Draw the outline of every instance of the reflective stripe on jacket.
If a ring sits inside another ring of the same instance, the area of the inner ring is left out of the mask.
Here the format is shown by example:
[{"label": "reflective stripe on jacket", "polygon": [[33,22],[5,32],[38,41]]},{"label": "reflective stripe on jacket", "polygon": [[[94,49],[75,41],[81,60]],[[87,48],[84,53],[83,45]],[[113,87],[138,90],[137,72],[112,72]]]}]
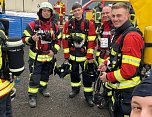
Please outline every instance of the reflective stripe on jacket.
[{"label": "reflective stripe on jacket", "polygon": [[0,79],[0,97],[1,97],[7,94],[12,90],[14,86],[14,82],[10,83],[9,81]]},{"label": "reflective stripe on jacket", "polygon": [[112,67],[111,71],[107,73],[107,77],[109,82],[108,81],[108,85],[115,89],[121,89],[130,88],[138,85],[140,82],[141,80],[139,75],[138,77],[140,63],[142,54],[142,50],[144,45],[144,42],[142,36],[137,31],[133,31],[128,33],[127,33],[124,38],[122,47],[120,47],[120,44],[122,39],[122,35],[119,36],[114,43],[111,48],[111,54],[110,56],[111,60],[110,60]]}]

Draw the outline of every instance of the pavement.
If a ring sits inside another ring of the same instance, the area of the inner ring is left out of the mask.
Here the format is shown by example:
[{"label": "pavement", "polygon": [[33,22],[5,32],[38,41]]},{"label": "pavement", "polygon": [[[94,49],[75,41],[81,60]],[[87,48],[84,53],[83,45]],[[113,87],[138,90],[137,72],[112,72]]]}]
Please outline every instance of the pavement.
[{"label": "pavement", "polygon": [[[21,80],[19,84],[18,82],[15,86],[17,90],[17,93],[15,98],[13,102],[12,103],[13,113],[13,117],[110,117],[107,110],[105,109],[102,110],[95,106],[93,107],[88,107],[88,106],[85,101],[83,94],[82,87],[80,94],[78,94],[75,98],[71,99],[68,97],[70,90],[71,92],[70,83],[70,79],[68,78],[64,79],[60,79],[57,75],[55,76],[50,76],[49,84],[48,85],[48,89],[51,95],[51,97],[49,98],[44,97],[40,94],[38,94],[38,100],[37,107],[35,108],[30,108],[28,104],[28,95],[27,91],[28,85],[29,76],[28,65],[28,47],[25,47],[25,56],[24,54],[25,62],[25,69],[23,73],[19,77]],[[56,57],[57,59],[57,65],[61,64],[63,61],[63,50],[61,49],[57,55]]]}]

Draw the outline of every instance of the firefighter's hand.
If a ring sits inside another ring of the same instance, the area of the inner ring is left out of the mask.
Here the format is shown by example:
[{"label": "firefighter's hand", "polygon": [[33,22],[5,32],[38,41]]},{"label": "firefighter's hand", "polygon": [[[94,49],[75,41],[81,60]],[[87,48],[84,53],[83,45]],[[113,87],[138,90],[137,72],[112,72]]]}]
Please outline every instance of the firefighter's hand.
[{"label": "firefighter's hand", "polygon": [[103,83],[104,81],[104,83],[108,81],[107,77],[107,73],[106,72],[102,72],[102,75],[98,77],[100,77],[100,81],[101,79]]},{"label": "firefighter's hand", "polygon": [[48,56],[52,56],[53,58],[54,54],[54,53],[51,49],[48,55]]},{"label": "firefighter's hand", "polygon": [[93,59],[89,59],[88,61],[89,63],[93,63]]},{"label": "firefighter's hand", "polygon": [[32,38],[36,43],[39,39],[39,36],[37,34],[36,32],[36,34],[32,36]]},{"label": "firefighter's hand", "polygon": [[106,65],[102,63],[102,65],[101,63],[98,67],[98,71],[105,72],[107,70],[107,66]]}]

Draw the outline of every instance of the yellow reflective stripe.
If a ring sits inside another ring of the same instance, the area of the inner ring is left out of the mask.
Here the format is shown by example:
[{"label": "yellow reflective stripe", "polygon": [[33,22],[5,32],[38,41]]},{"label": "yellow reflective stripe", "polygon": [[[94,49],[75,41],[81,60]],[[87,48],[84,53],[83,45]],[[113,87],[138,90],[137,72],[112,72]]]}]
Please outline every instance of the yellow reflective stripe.
[{"label": "yellow reflective stripe", "polygon": [[72,33],[72,36],[77,36],[83,38],[81,39],[85,39],[86,35],[82,33]]},{"label": "yellow reflective stripe", "polygon": [[98,63],[101,64],[104,62],[104,59],[103,59],[99,57],[98,59]]},{"label": "yellow reflective stripe", "polygon": [[111,98],[114,105],[115,101],[114,96],[111,97],[113,98]]},{"label": "yellow reflective stripe", "polygon": [[40,81],[40,84],[41,86],[45,86],[49,83],[42,81]]},{"label": "yellow reflective stripe", "polygon": [[94,41],[96,38],[96,36],[88,36],[88,40],[90,41]]},{"label": "yellow reflective stripe", "polygon": [[113,83],[108,82],[108,84],[111,88],[118,89],[122,89],[134,87],[136,86],[141,82],[140,77],[141,76],[137,76],[128,80],[122,81],[119,83],[111,84]]},{"label": "yellow reflective stripe", "polygon": [[[0,70],[2,67],[2,46],[0,44]],[[1,78],[0,80],[1,81]],[[2,82],[0,82],[0,83],[1,83]]]},{"label": "yellow reflective stripe", "polygon": [[57,37],[59,40],[62,36],[62,35],[61,32]]},{"label": "yellow reflective stripe", "polygon": [[67,38],[71,35],[67,34],[63,34],[62,36],[62,40],[63,39]]},{"label": "yellow reflective stripe", "polygon": [[66,34],[65,37],[66,38],[70,37],[70,35]]},{"label": "yellow reflective stripe", "polygon": [[62,39],[65,39],[66,35],[64,33],[62,36]]},{"label": "yellow reflective stripe", "polygon": [[120,72],[120,69],[116,71],[114,71],[114,75],[117,80],[117,81],[122,82],[120,81],[127,80],[123,78]]},{"label": "yellow reflective stripe", "polygon": [[89,53],[93,54],[94,50],[95,49],[87,49],[87,53]]},{"label": "yellow reflective stripe", "polygon": [[124,117],[131,117],[128,115],[124,115]]},{"label": "yellow reflective stripe", "polygon": [[69,53],[69,48],[64,48],[63,51],[64,49],[64,53]]},{"label": "yellow reflective stripe", "polygon": [[112,96],[112,91],[108,91],[107,94],[107,96]]},{"label": "yellow reflective stripe", "polygon": [[110,90],[112,90],[112,89],[108,84],[108,82],[106,82],[105,85],[106,88]]},{"label": "yellow reflective stripe", "polygon": [[63,14],[59,14],[59,16],[63,16]]},{"label": "yellow reflective stripe", "polygon": [[[52,56],[44,55],[38,55],[37,60],[38,61],[42,62],[49,61],[50,61],[54,58]],[[34,53],[30,48],[29,52],[29,56],[33,59],[35,59],[36,55],[36,53]]]},{"label": "yellow reflective stripe", "polygon": [[28,92],[31,93],[37,93],[38,92],[38,88],[32,88],[28,87]]},{"label": "yellow reflective stripe", "polygon": [[93,92],[93,88],[91,87],[84,87],[84,92]]},{"label": "yellow reflective stripe", "polygon": [[[1,84],[2,86],[3,84],[3,88],[0,88],[0,97],[4,95],[9,93],[13,88],[14,86],[14,82],[10,83],[9,81],[6,81],[5,80],[4,85],[3,83]],[[6,85],[4,86],[5,83],[6,84],[8,85]]]},{"label": "yellow reflective stripe", "polygon": [[32,45],[32,44],[28,42],[28,41],[30,37],[26,37],[25,40],[25,41],[28,45]]},{"label": "yellow reflective stripe", "polygon": [[1,90],[10,84],[10,82],[9,81],[5,81],[4,83],[3,81],[1,85],[0,83],[0,90]]},{"label": "yellow reflective stripe", "polygon": [[81,62],[86,60],[86,57],[78,57],[70,55],[70,59],[74,61]]},{"label": "yellow reflective stripe", "polygon": [[24,34],[29,37],[31,36],[29,32],[26,30],[24,30]]},{"label": "yellow reflective stripe", "polygon": [[116,53],[112,47],[111,52],[111,54],[114,55],[116,55]]},{"label": "yellow reflective stripe", "polygon": [[71,86],[73,87],[77,87],[81,86],[81,81],[77,83],[71,82]]},{"label": "yellow reflective stripe", "polygon": [[141,59],[139,58],[127,55],[123,55],[122,58],[122,63],[125,63],[130,64],[135,66],[139,66],[140,64]]},{"label": "yellow reflective stripe", "polygon": [[98,50],[96,53],[96,56],[99,56],[100,54],[100,52]]},{"label": "yellow reflective stripe", "polygon": [[57,51],[61,48],[60,47],[58,44],[55,44],[54,47]]}]

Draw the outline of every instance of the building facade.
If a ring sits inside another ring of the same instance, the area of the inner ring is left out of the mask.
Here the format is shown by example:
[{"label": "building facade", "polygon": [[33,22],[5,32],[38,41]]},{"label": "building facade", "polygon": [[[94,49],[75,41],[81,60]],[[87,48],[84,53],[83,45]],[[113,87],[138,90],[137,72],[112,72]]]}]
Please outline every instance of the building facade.
[{"label": "building facade", "polygon": [[[38,11],[38,7],[40,3],[46,1],[52,3],[53,6],[57,1],[58,0],[5,0],[5,9],[8,11],[13,11],[28,12],[36,12]],[[82,0],[62,0],[65,4],[67,8],[67,9],[66,13],[68,14],[71,9],[73,3],[76,2],[80,2],[78,3],[82,4]]]}]

